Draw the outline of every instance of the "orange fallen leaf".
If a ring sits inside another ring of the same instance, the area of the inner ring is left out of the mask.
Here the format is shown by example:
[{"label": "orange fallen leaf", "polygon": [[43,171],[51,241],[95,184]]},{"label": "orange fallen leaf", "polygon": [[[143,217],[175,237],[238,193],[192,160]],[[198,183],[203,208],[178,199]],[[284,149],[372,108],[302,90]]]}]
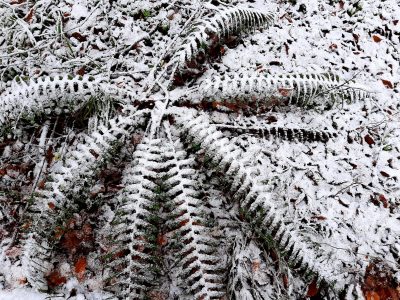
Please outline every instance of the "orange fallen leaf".
[{"label": "orange fallen leaf", "polygon": [[378,43],[383,39],[377,35],[373,35],[372,37],[374,41],[374,42]]},{"label": "orange fallen leaf", "polygon": [[79,257],[77,261],[76,261],[74,266],[76,275],[79,281],[82,281],[84,277],[85,269],[86,271],[87,262],[86,258],[82,256],[80,257]]}]

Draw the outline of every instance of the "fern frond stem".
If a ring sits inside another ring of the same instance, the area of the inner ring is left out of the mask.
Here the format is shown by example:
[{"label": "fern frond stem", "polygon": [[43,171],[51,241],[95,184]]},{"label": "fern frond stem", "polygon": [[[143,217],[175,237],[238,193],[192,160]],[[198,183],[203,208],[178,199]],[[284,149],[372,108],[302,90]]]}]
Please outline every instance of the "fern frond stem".
[{"label": "fern frond stem", "polygon": [[22,114],[30,114],[36,112],[49,113],[53,111],[59,113],[63,110],[69,111],[75,109],[85,103],[93,96],[104,95],[111,97],[123,103],[133,102],[137,96],[121,89],[106,82],[104,78],[98,76],[96,77],[88,75],[80,76],[61,75],[57,76],[42,77],[38,79],[31,79],[26,82],[21,78],[19,84],[15,81],[12,86],[5,91],[0,96],[0,128],[8,123],[16,123]]},{"label": "fern frond stem", "polygon": [[147,291],[154,282],[155,275],[150,270],[155,264],[154,254],[152,249],[156,239],[151,240],[151,236],[156,236],[157,234],[151,220],[156,215],[152,207],[155,203],[157,184],[153,182],[157,178],[158,169],[163,162],[162,155],[163,146],[159,139],[150,139],[146,137],[138,146],[131,164],[124,172],[123,182],[125,187],[118,197],[120,204],[116,212],[116,224],[113,230],[114,234],[114,240],[120,243],[120,250],[128,252],[127,255],[117,259],[112,262],[111,267],[121,266],[122,270],[115,274],[116,280],[116,285],[119,289],[118,294],[126,299],[140,299],[144,298]]},{"label": "fern frond stem", "polygon": [[186,38],[179,49],[174,55],[171,60],[177,62],[179,70],[187,64],[185,63],[189,61],[199,53],[203,44],[207,45],[210,40],[209,36],[213,34],[219,37],[226,37],[232,34],[237,34],[243,32],[271,26],[275,17],[270,13],[262,13],[255,10],[235,7],[233,8],[225,8],[221,10],[214,16],[208,19],[202,20]]},{"label": "fern frond stem", "polygon": [[203,114],[196,116],[195,112],[185,108],[175,119],[178,125],[183,131],[187,135],[196,142],[200,143],[207,156],[211,158],[214,167],[222,172],[226,176],[226,180],[230,183],[232,192],[239,201],[241,208],[244,210],[248,220],[254,224],[261,234],[272,238],[276,244],[276,247],[293,267],[315,275],[321,281],[334,285],[331,278],[333,272],[328,265],[318,261],[316,253],[305,244],[300,236],[293,230],[292,226],[284,223],[284,217],[275,209],[274,200],[270,198],[271,194],[265,191],[262,183],[264,179],[251,173],[246,167],[241,157],[242,151],[234,145],[218,131],[214,125],[210,124],[207,116]]},{"label": "fern frond stem", "polygon": [[174,220],[178,225],[177,231],[181,233],[181,238],[184,244],[178,257],[180,262],[181,274],[184,280],[189,282],[189,289],[194,295],[195,299],[219,299],[223,296],[222,292],[223,288],[220,282],[218,282],[218,276],[213,274],[218,271],[217,259],[212,253],[211,247],[207,245],[211,243],[211,238],[205,225],[205,221],[201,214],[201,201],[198,196],[197,180],[198,178],[197,173],[193,168],[194,161],[193,158],[187,158],[187,153],[183,150],[183,146],[178,139],[175,143],[171,133],[168,122],[164,122],[164,126],[170,143],[169,147],[170,151],[166,154],[171,166],[168,172],[167,186],[171,187],[167,193],[173,203],[174,207],[173,213],[177,216]]},{"label": "fern frond stem", "polygon": [[302,128],[293,128],[273,126],[268,126],[264,124],[261,126],[251,126],[235,125],[219,124],[215,124],[219,130],[226,130],[238,134],[242,134],[246,133],[260,136],[264,138],[274,136],[281,139],[285,140],[310,141],[317,141],[326,142],[330,139],[337,136],[337,132],[333,132],[318,130],[310,130]]},{"label": "fern frond stem", "polygon": [[203,3],[201,3],[201,4],[192,14],[186,22],[185,22],[180,31],[170,43],[168,44],[163,53],[159,58],[152,70],[151,70],[147,80],[152,80],[154,83],[148,87],[146,89],[144,93],[145,97],[146,97],[149,92],[153,89],[156,83],[157,82],[161,80],[165,73],[172,64],[172,61],[170,64],[170,62],[165,65],[157,76],[157,77],[154,76],[157,68],[175,43],[181,35],[187,28],[188,26],[196,16],[200,18],[203,14],[201,10]]},{"label": "fern frond stem", "polygon": [[[266,75],[258,73],[247,73],[228,73],[221,77],[216,76],[207,79],[202,82],[198,88],[197,92],[200,97],[197,101],[205,99],[211,101],[226,99],[235,101],[238,99],[250,100],[254,99],[263,99],[267,100],[274,99],[289,99],[289,103],[304,106],[310,104],[324,104],[323,102],[330,104],[334,103],[338,100],[346,100],[350,103],[363,98],[370,94],[367,88],[360,85],[351,83],[347,84],[335,76],[328,74],[294,74]],[[318,103],[320,96],[324,96],[325,101]]]}]

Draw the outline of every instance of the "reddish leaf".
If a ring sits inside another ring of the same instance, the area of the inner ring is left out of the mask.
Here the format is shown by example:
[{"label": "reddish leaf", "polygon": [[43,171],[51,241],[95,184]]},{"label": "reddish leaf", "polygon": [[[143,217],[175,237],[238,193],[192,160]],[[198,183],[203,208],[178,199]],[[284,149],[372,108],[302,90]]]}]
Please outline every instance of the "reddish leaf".
[{"label": "reddish leaf", "polygon": [[280,88],[278,88],[278,92],[283,96],[286,97],[290,96],[290,94],[292,91],[292,89]]},{"label": "reddish leaf", "polygon": [[289,286],[289,281],[287,275],[283,274],[282,277],[283,284],[285,288],[288,288]]},{"label": "reddish leaf", "polygon": [[367,143],[369,145],[375,144],[374,140],[373,139],[370,135],[366,135],[364,138],[364,139]]},{"label": "reddish leaf", "polygon": [[166,245],[168,242],[166,235],[165,235],[161,233],[159,233],[157,237],[157,244],[162,247]]},{"label": "reddish leaf", "polygon": [[82,256],[83,257],[79,257],[77,261],[75,263],[74,267],[76,275],[79,281],[82,281],[84,277],[85,269],[86,271],[87,262],[86,258]]},{"label": "reddish leaf", "polygon": [[381,194],[379,195],[379,199],[383,204],[384,208],[387,208],[389,206],[388,202],[386,198],[383,194]]},{"label": "reddish leaf", "polygon": [[383,39],[377,35],[373,35],[372,37],[374,41],[374,42],[378,43]]},{"label": "reddish leaf", "polygon": [[179,222],[179,227],[182,227],[186,225],[189,221],[188,219],[184,220]]},{"label": "reddish leaf", "polygon": [[365,298],[367,300],[381,300],[381,299],[377,293],[373,291],[368,291],[367,293],[366,291]]},{"label": "reddish leaf", "polygon": [[53,288],[61,285],[65,283],[66,283],[66,279],[63,275],[62,277],[60,273],[58,270],[56,270],[52,272],[46,277],[48,285]]},{"label": "reddish leaf", "polygon": [[6,169],[0,169],[0,176],[3,176],[7,174],[7,173]]},{"label": "reddish leaf", "polygon": [[47,164],[49,164],[50,165],[54,157],[53,151],[53,147],[51,146],[47,149],[46,153],[45,157],[46,157]]},{"label": "reddish leaf", "polygon": [[308,297],[312,297],[317,295],[319,290],[317,286],[317,281],[314,279],[310,284],[308,287],[308,290],[306,296]]},{"label": "reddish leaf", "polygon": [[49,202],[48,205],[48,206],[51,210],[55,210],[55,204],[53,202]]},{"label": "reddish leaf", "polygon": [[76,73],[77,73],[77,75],[83,76],[85,73],[85,67],[81,67]]},{"label": "reddish leaf", "polygon": [[31,23],[34,12],[34,8],[31,8],[28,14],[25,16],[24,21],[30,23]]},{"label": "reddish leaf", "polygon": [[389,89],[393,89],[393,85],[391,81],[382,79],[383,80],[381,80],[385,87]]},{"label": "reddish leaf", "polygon": [[329,50],[334,51],[336,51],[338,48],[337,44],[334,43],[329,46]]}]

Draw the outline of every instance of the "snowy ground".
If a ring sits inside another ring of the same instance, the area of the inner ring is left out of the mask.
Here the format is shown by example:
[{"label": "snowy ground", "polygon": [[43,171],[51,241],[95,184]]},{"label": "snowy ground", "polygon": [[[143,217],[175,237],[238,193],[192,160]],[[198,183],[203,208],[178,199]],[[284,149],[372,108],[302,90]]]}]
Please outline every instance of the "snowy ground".
[{"label": "snowy ground", "polygon": [[[317,0],[277,1],[263,1],[257,0],[240,3],[247,7],[276,12],[276,24],[267,30],[252,32],[235,46],[223,48],[221,60],[210,65],[203,77],[223,72],[245,70],[274,74],[316,72],[331,72],[347,80],[352,79],[365,85],[374,92],[374,96],[358,103],[336,107],[328,111],[308,110],[292,107],[277,108],[257,116],[257,120],[271,120],[274,125],[338,131],[338,137],[325,143],[299,143],[249,136],[232,137],[232,141],[243,148],[249,161],[259,161],[261,172],[270,178],[269,188],[280,214],[300,232],[306,240],[322,253],[336,273],[332,274],[347,291],[346,299],[362,298],[361,285],[365,296],[372,287],[363,284],[366,269],[376,257],[393,271],[393,276],[400,282],[400,63],[400,7],[397,0],[377,1],[370,0],[352,1]],[[114,1],[112,5],[93,0],[65,1],[42,0],[35,2],[34,7],[23,1],[0,2],[0,92],[8,86],[15,75],[31,77],[59,73],[120,75],[116,80],[123,87],[138,88],[163,51],[199,4],[188,1]],[[272,259],[264,254],[264,250],[251,240],[237,217],[237,210],[212,184],[213,174],[206,174],[203,179],[210,180],[209,195],[210,210],[214,209],[216,237],[222,237],[220,244],[221,262],[228,264],[230,251],[235,241],[243,245],[242,251],[236,253],[240,276],[252,278],[252,282],[240,292],[242,299],[298,299],[306,294],[308,284],[288,272],[292,285],[289,291],[283,291],[285,284],[281,278],[276,279]],[[0,252],[0,293],[0,299],[45,299],[46,295],[29,290],[20,261],[20,244],[6,253]],[[11,239],[13,226],[18,222],[18,205],[8,207],[5,203],[11,202],[9,195],[1,191],[13,187],[23,194],[28,190],[20,170],[6,170],[6,176],[0,178],[0,204],[5,206],[0,211],[0,245],[5,247]],[[62,258],[69,281],[59,290],[66,294],[75,289],[74,299],[101,299],[102,285],[95,259],[88,259],[86,279],[78,282],[73,271],[71,257]],[[167,277],[160,291],[166,289],[170,300],[180,292],[176,277]],[[13,26],[8,19],[14,7],[19,7],[25,14],[22,22]],[[105,227],[93,229],[100,237],[109,222],[107,218],[110,207],[104,205],[99,223]],[[23,146],[15,143],[7,159],[2,149],[2,170]],[[218,112],[210,113],[215,121],[229,117]],[[229,114],[230,121],[240,123],[240,114]],[[250,295],[246,289],[259,291]],[[184,89],[177,88],[177,93],[185,93]],[[168,28],[168,34],[164,34],[162,28]],[[42,23],[44,15],[49,21]]]}]

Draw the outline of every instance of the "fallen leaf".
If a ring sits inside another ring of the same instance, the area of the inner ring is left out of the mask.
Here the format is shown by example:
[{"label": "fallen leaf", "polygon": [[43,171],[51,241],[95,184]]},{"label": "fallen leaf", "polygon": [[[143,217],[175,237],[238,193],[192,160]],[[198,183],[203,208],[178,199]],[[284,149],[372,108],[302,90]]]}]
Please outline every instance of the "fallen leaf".
[{"label": "fallen leaf", "polygon": [[367,142],[368,146],[369,145],[375,144],[375,142],[371,136],[370,135],[366,135],[364,138],[365,142]]},{"label": "fallen leaf", "polygon": [[319,290],[317,286],[317,282],[315,278],[310,284],[309,283],[308,290],[306,296],[308,297],[312,297],[317,295]]},{"label": "fallen leaf", "polygon": [[46,278],[48,285],[53,288],[61,285],[65,283],[66,283],[66,279],[63,275],[62,277],[60,273],[58,270],[54,270],[56,271],[51,272]]},{"label": "fallen leaf", "polygon": [[48,206],[51,210],[55,210],[55,204],[53,202],[49,202],[48,205]]},{"label": "fallen leaf", "polygon": [[283,96],[286,97],[290,96],[290,94],[292,91],[292,89],[282,88],[278,88],[278,92]]},{"label": "fallen leaf", "polygon": [[157,244],[162,247],[166,245],[168,242],[167,238],[165,234],[159,233],[157,237]]},{"label": "fallen leaf", "polygon": [[87,262],[86,258],[82,256],[78,258],[78,259],[75,263],[74,267],[76,275],[79,281],[82,281],[84,277],[85,269],[86,271]]},{"label": "fallen leaf", "polygon": [[78,32],[75,32],[70,35],[79,41],[79,42],[83,42],[87,40],[87,38]]},{"label": "fallen leaf", "polygon": [[80,68],[76,73],[78,75],[83,76],[85,73],[85,67],[84,66]]},{"label": "fallen leaf", "polygon": [[378,43],[383,39],[377,35],[376,35],[371,36],[373,37],[374,42]]},{"label": "fallen leaf", "polygon": [[387,208],[389,206],[388,202],[386,198],[383,194],[381,194],[379,195],[379,199],[383,204],[384,208]]},{"label": "fallen leaf", "polygon": [[385,177],[389,177],[391,176],[387,173],[383,171],[381,171],[380,174]]},{"label": "fallen leaf", "polygon": [[25,22],[30,23],[31,23],[34,12],[34,8],[31,8],[29,12],[24,19]]},{"label": "fallen leaf", "polygon": [[393,89],[393,85],[391,81],[382,79],[383,80],[381,80],[385,87],[389,89]]}]

